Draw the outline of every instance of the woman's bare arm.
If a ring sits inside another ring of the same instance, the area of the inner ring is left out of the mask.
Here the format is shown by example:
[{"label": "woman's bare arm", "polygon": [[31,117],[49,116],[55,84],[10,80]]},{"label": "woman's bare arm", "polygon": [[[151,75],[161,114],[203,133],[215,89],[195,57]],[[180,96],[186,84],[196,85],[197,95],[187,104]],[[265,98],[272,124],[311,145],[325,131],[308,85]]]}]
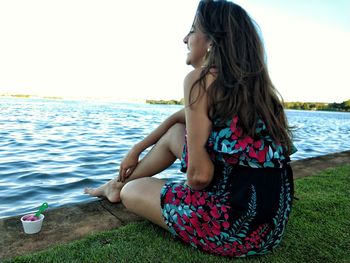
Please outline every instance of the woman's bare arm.
[{"label": "woman's bare arm", "polygon": [[161,123],[161,124],[139,143],[135,144],[134,149],[136,151],[140,153],[149,147],[155,144],[174,124],[179,123],[185,123],[185,113],[184,109],[181,109],[173,114]]},{"label": "woman's bare arm", "polygon": [[[214,175],[214,166],[206,149],[206,144],[211,130],[212,124],[208,116],[207,93],[197,85],[194,88],[192,94],[193,98],[195,98],[199,95],[198,99],[193,104],[189,105],[190,103],[189,96],[191,88],[196,79],[198,79],[200,75],[200,69],[195,69],[186,76],[184,83],[185,114],[186,122],[188,158],[187,179],[187,184],[195,190],[201,190],[208,186],[212,180]],[[210,74],[207,78],[207,84],[214,80]]]},{"label": "woman's bare arm", "polygon": [[144,150],[153,145],[176,123],[185,123],[185,112],[183,108],[173,114],[164,121],[154,130],[140,142],[134,145],[132,149],[128,152],[122,161],[120,165],[119,174],[119,180],[123,182],[123,181],[130,176],[138,164],[139,156]]}]

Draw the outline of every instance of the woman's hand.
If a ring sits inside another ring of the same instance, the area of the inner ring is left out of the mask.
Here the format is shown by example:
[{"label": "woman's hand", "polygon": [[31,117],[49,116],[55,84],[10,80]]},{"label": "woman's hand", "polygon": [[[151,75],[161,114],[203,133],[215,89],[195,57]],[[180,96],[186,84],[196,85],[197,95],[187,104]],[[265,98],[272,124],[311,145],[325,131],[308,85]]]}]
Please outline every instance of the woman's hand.
[{"label": "woman's hand", "polygon": [[139,161],[139,157],[140,153],[137,151],[133,149],[131,149],[123,159],[120,165],[119,172],[119,176],[118,181],[124,182],[127,178],[129,178],[137,166]]}]

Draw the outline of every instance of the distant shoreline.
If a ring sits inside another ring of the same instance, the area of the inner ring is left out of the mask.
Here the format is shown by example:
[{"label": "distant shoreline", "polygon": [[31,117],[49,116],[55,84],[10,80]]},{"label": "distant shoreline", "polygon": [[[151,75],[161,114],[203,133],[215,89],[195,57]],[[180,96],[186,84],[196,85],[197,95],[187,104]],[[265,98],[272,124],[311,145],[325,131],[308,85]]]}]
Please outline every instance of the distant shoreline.
[{"label": "distant shoreline", "polygon": [[[350,99],[346,101],[344,101],[341,103],[332,103],[310,102],[285,102],[284,105],[285,109],[301,110],[320,111],[331,111],[346,112],[350,112]],[[146,100],[146,103],[153,104],[179,105],[183,105],[184,103],[183,99],[182,99],[178,101],[176,100]]]},{"label": "distant shoreline", "polygon": [[17,98],[33,98],[50,99],[56,99],[58,100],[65,99],[64,97],[56,96],[40,96],[25,94],[1,94],[0,97],[4,97]]},{"label": "distant shoreline", "polygon": [[[105,98],[88,97],[84,98],[72,97],[50,96],[41,96],[26,94],[11,94],[5,93],[7,94],[0,94],[0,97],[15,98],[32,98],[54,100],[86,100],[109,101],[114,102],[137,103],[155,104],[162,105],[184,105],[184,99],[178,100],[157,100],[127,99]],[[299,110],[322,111],[350,112],[350,99],[337,104],[336,102],[332,103],[312,102],[285,102],[284,105],[285,109]]]}]

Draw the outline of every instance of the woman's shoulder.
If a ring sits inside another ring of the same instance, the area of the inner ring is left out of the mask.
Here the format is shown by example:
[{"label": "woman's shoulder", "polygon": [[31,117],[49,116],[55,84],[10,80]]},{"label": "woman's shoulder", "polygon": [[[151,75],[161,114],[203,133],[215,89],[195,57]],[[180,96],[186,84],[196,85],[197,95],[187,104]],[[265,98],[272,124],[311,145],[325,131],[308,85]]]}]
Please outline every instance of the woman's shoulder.
[{"label": "woman's shoulder", "polygon": [[200,78],[202,73],[202,69],[200,68],[196,68],[192,70],[185,76],[185,83],[193,83]]},{"label": "woman's shoulder", "polygon": [[[203,68],[195,68],[186,75],[184,80],[184,84],[185,88],[188,87],[190,87],[191,88],[196,82],[198,80],[203,76],[206,86],[207,88],[216,78],[217,74],[215,69],[213,68],[209,69],[209,71],[208,71]],[[202,75],[205,74],[204,76]]]}]

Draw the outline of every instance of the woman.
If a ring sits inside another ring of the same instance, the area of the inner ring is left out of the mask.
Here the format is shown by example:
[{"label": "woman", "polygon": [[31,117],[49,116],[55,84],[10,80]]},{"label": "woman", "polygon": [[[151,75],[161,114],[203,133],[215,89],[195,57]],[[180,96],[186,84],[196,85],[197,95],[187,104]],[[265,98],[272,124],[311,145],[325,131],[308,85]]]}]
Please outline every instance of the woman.
[{"label": "woman", "polygon": [[[280,243],[290,213],[293,191],[293,181],[292,172],[288,164],[292,146],[289,129],[283,108],[269,77],[264,57],[264,50],[255,26],[246,12],[239,6],[231,2],[223,1],[200,1],[191,31],[185,36],[184,41],[189,51],[186,62],[195,68],[185,77],[184,84],[185,107],[165,120],[162,124],[143,140],[133,147],[121,163],[118,179],[114,179],[97,189],[86,189],[86,193],[95,196],[105,196],[112,202],[121,202],[131,211],[146,218],[167,230],[182,241],[202,250],[219,255],[242,256],[268,253]],[[181,170],[187,173],[187,181],[182,183],[168,182],[151,177],[169,167],[177,158],[181,160]],[[154,144],[151,151],[139,162],[139,157],[142,151]]]}]

